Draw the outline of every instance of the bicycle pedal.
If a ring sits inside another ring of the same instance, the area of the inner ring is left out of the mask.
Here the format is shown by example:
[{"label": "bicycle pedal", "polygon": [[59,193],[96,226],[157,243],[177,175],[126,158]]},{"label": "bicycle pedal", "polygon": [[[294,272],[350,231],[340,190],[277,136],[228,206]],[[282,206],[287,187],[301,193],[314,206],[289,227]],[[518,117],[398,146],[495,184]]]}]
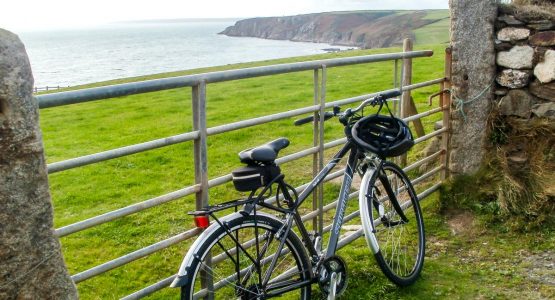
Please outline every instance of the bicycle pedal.
[{"label": "bicycle pedal", "polygon": [[340,277],[341,275],[337,273],[333,272],[331,275],[330,282],[330,291],[328,295],[328,300],[335,300],[337,289],[338,284],[341,279]]}]

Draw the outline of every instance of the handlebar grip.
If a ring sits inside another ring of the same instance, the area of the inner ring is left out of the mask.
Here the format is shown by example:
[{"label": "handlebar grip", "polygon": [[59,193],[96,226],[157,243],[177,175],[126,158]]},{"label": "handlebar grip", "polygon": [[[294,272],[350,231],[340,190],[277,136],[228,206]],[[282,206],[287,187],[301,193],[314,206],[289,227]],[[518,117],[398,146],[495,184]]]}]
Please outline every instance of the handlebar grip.
[{"label": "handlebar grip", "polygon": [[[297,126],[303,125],[307,123],[313,122],[314,118],[314,116],[310,116],[308,117],[307,117],[300,119],[294,121],[294,125]],[[335,114],[331,112],[325,112],[324,115],[324,121],[329,119],[335,116]]]},{"label": "handlebar grip", "polygon": [[324,121],[329,120],[331,118],[335,116],[336,115],[332,112],[324,112]]},{"label": "handlebar grip", "polygon": [[388,91],[380,94],[379,96],[383,97],[384,100],[387,99],[399,96],[401,95],[401,91],[399,90],[394,90],[392,91]]},{"label": "handlebar grip", "polygon": [[314,116],[310,116],[308,117],[307,117],[300,119],[294,121],[294,125],[297,126],[304,125],[304,124],[312,122],[314,120]]}]

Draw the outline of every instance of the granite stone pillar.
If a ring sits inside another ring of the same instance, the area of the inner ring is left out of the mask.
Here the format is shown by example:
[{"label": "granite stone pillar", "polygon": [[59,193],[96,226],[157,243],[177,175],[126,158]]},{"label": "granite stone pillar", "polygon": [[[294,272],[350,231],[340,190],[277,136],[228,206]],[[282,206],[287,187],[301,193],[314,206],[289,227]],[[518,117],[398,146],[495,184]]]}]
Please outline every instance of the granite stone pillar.
[{"label": "granite stone pillar", "polygon": [[41,134],[38,122],[38,106],[32,95],[33,79],[29,62],[24,46],[16,35],[4,30],[0,29],[0,299],[78,299],[76,288],[67,272],[61,252],[60,244],[53,232],[53,215]]},{"label": "granite stone pillar", "polygon": [[[462,174],[470,174],[478,170],[484,154],[484,145],[488,118],[493,100],[494,80],[496,73],[496,56],[494,46],[494,23],[496,19],[498,8],[495,0],[450,0],[451,26],[452,68],[452,84],[453,106],[451,111],[452,129],[450,141],[451,149],[449,164],[450,171],[453,175]],[[455,99],[462,99],[465,103],[461,105],[461,102]]]}]

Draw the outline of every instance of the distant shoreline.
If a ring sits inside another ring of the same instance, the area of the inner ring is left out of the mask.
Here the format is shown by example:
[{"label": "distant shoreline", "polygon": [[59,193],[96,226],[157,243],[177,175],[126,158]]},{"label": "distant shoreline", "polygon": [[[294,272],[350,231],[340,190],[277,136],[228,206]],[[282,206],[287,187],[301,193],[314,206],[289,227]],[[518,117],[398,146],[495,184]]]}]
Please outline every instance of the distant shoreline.
[{"label": "distant shoreline", "polygon": [[[431,31],[428,26],[444,20],[449,19],[449,10],[381,10],[379,11],[361,11],[317,13],[287,16],[265,17],[252,18],[240,20],[219,33],[230,37],[252,37],[273,40],[287,40],[297,42],[307,42],[326,43],[331,45],[355,47],[364,49],[389,47],[401,45],[405,38],[416,40],[416,31]],[[444,25],[444,31],[448,33],[448,27]]]}]

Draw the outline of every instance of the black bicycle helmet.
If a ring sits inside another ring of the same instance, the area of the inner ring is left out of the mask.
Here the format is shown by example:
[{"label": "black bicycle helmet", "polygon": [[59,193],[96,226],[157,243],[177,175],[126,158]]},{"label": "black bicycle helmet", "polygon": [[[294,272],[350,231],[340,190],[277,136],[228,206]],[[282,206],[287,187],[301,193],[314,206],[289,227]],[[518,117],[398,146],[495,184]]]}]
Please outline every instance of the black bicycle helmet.
[{"label": "black bicycle helmet", "polygon": [[356,122],[352,129],[352,137],[355,143],[364,150],[374,153],[381,157],[391,157],[398,156],[406,152],[415,144],[409,126],[403,121],[395,117],[386,115],[374,114],[365,117]]}]

